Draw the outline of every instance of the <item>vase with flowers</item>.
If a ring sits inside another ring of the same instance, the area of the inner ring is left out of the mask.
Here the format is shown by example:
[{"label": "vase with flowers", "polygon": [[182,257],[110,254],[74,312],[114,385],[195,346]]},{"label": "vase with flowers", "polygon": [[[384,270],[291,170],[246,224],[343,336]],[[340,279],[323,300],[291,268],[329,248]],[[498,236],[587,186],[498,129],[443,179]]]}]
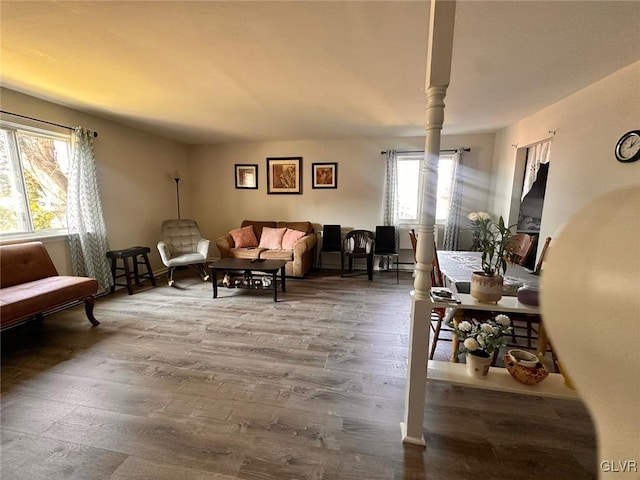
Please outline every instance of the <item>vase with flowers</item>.
[{"label": "vase with flowers", "polygon": [[507,343],[505,336],[512,333],[512,328],[510,318],[502,313],[493,318],[482,322],[473,319],[469,321],[465,320],[456,324],[452,321],[450,326],[456,339],[461,343],[457,353],[461,354],[465,352],[467,373],[473,377],[483,379],[487,376],[492,359],[494,353]]},{"label": "vase with flowers", "polygon": [[472,273],[470,295],[482,302],[497,302],[502,298],[503,276],[506,271],[507,264],[511,259],[507,246],[511,237],[511,228],[506,225],[501,215],[496,223],[487,212],[472,212],[467,217],[472,224],[473,238],[472,250],[481,252],[481,270]]}]

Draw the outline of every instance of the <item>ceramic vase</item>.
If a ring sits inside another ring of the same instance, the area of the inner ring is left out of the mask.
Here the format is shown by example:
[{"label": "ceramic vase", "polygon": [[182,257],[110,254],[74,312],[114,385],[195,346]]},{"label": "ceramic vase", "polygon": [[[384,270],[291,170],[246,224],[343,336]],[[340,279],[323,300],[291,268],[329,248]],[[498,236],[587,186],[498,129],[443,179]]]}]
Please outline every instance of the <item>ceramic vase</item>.
[{"label": "ceramic vase", "polygon": [[502,275],[488,275],[481,271],[472,272],[470,290],[470,295],[480,302],[489,303],[497,303],[502,297],[503,286],[504,280]]},{"label": "ceramic vase", "polygon": [[466,368],[468,375],[478,379],[486,379],[492,360],[492,355],[489,354],[483,351],[477,351],[475,352],[468,352],[466,355]]}]

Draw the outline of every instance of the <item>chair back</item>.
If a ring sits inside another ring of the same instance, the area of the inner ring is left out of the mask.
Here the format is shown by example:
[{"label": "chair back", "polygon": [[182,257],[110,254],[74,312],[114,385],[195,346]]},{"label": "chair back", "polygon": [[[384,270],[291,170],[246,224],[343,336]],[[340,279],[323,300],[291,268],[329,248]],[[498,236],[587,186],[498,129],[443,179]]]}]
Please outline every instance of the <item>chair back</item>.
[{"label": "chair back", "polygon": [[197,222],[190,219],[170,219],[162,222],[161,229],[161,238],[168,246],[172,257],[179,256],[185,254],[197,252],[198,241],[202,238]]},{"label": "chair back", "polygon": [[432,286],[441,287],[445,287],[441,271],[439,266],[439,262],[437,252],[436,243],[434,240],[433,249],[434,255],[432,261],[431,282]]},{"label": "chair back", "polygon": [[414,261],[416,261],[417,239],[416,232],[415,234],[415,229],[410,229],[409,232],[410,239],[412,247],[414,257]]},{"label": "chair back", "polygon": [[334,225],[324,225],[322,232],[322,244],[321,251],[326,252],[341,252],[341,225],[332,224]]},{"label": "chair back", "polygon": [[535,272],[540,272],[542,268],[544,262],[545,256],[547,253],[550,243],[552,239],[551,237],[547,237],[544,244],[538,261],[535,267]]},{"label": "chair back", "polygon": [[519,234],[515,234],[510,237],[506,250],[510,255],[511,262],[523,266],[529,254],[534,242],[534,237],[527,234],[521,233]]},{"label": "chair back", "polygon": [[375,242],[375,237],[373,232],[366,230],[352,230],[346,234],[343,244],[343,251],[348,254],[353,255],[367,255],[372,254]]},{"label": "chair back", "polygon": [[379,255],[390,254],[397,254],[396,243],[396,231],[394,226],[376,226],[375,237],[375,253]]}]

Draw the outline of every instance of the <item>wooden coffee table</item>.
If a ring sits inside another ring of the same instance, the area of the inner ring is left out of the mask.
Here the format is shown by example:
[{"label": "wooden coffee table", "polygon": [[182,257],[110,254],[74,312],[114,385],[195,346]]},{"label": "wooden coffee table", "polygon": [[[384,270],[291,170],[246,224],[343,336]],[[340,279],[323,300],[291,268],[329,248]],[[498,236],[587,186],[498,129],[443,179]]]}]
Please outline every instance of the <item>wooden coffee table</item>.
[{"label": "wooden coffee table", "polygon": [[[271,288],[273,289],[273,296],[274,302],[277,302],[278,283],[280,283],[283,292],[286,292],[285,279],[285,270],[286,260],[257,260],[234,258],[226,258],[208,265],[212,275],[213,293],[213,298],[217,298],[218,290],[218,285],[217,272],[246,272],[248,271],[252,273],[257,272],[265,273],[271,275],[271,285],[268,287],[257,287],[250,285],[245,285],[241,284],[232,286],[231,288],[241,288],[251,290],[265,290]],[[278,281],[277,275],[278,271],[282,272]]]}]

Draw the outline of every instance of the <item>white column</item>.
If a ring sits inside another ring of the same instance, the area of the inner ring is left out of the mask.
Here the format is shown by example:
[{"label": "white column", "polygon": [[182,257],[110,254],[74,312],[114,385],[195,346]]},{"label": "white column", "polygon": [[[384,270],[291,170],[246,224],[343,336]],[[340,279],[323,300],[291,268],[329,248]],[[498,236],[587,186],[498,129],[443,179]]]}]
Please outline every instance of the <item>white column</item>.
[{"label": "white column", "polygon": [[429,297],[431,264],[433,256],[438,163],[440,147],[440,136],[444,118],[444,99],[449,82],[455,13],[455,1],[431,0],[430,34],[427,65],[426,92],[426,135],[425,148],[424,193],[421,208],[416,257],[416,273],[412,298],[411,320],[404,421],[401,425],[403,443],[426,446],[423,431],[425,397],[426,391],[427,356],[430,329],[429,324],[432,305]]}]

